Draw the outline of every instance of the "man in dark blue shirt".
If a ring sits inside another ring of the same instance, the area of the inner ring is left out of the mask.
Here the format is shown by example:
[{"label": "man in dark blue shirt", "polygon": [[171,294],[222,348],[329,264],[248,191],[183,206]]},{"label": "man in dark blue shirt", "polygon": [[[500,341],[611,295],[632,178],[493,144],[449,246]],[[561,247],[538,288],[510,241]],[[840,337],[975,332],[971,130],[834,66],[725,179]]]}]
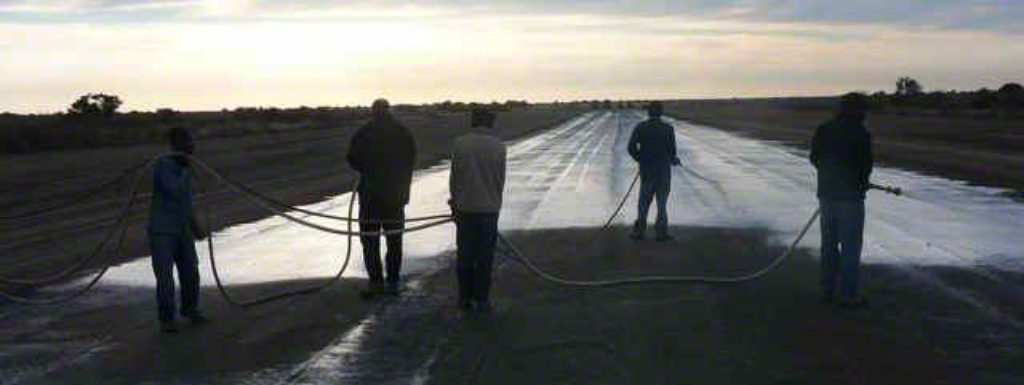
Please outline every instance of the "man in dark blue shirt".
[{"label": "man in dark blue shirt", "polygon": [[174,126],[167,135],[171,149],[176,155],[163,156],[154,163],[154,181],[148,232],[152,255],[152,266],[156,278],[158,311],[161,329],[166,332],[177,332],[175,320],[175,302],[173,268],[177,266],[180,285],[181,306],[180,314],[196,324],[206,322],[198,307],[199,281],[198,262],[194,240],[205,238],[207,234],[197,223],[194,216],[190,181],[193,173],[186,156],[194,151],[194,142],[186,129]]},{"label": "man in dark blue shirt", "polygon": [[[821,232],[821,273],[822,301],[831,302],[837,299],[842,306],[857,307],[864,305],[865,301],[858,293],[859,267],[865,214],[864,199],[868,189],[873,160],[871,136],[863,124],[868,106],[862,94],[847,94],[842,98],[839,112],[835,118],[820,126],[813,137],[810,160],[817,170],[817,191],[821,212],[820,224]],[[837,284],[840,288],[840,296],[836,297]]]},{"label": "man in dark blue shirt", "polygon": [[671,183],[671,166],[680,164],[676,151],[676,144],[673,126],[661,120],[663,108],[661,102],[655,101],[648,105],[649,119],[642,122],[635,127],[628,144],[628,154],[639,163],[641,183],[638,212],[638,216],[630,237],[636,239],[643,239],[647,224],[647,216],[652,199],[656,196],[658,212],[655,224],[656,240],[667,241],[672,239],[667,230],[667,201]]}]

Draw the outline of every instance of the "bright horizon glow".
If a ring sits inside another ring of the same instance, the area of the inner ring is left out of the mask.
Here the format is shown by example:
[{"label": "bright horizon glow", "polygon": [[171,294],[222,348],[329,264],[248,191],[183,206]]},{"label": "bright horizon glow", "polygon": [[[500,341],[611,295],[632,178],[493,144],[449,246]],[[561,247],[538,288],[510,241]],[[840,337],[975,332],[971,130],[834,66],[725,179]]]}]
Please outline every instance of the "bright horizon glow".
[{"label": "bright horizon glow", "polygon": [[1013,30],[900,25],[886,22],[788,20],[735,18],[753,11],[736,7],[720,9],[709,15],[641,12],[610,13],[511,8],[503,3],[487,8],[447,5],[376,8],[367,6],[273,10],[250,1],[112,1],[101,17],[80,10],[89,0],[74,2],[0,0],[0,53],[11,60],[0,61],[0,112],[41,113],[64,111],[77,96],[95,91],[116,94],[125,101],[123,111],[168,108],[183,110],[216,110],[241,106],[365,105],[376,97],[387,97],[394,103],[432,103],[446,100],[483,102],[526,99],[532,102],[589,99],[658,99],[830,95],[856,90],[891,90],[897,76],[914,76],[929,90],[996,88],[1009,81],[1021,81],[1024,61],[1024,39]]}]

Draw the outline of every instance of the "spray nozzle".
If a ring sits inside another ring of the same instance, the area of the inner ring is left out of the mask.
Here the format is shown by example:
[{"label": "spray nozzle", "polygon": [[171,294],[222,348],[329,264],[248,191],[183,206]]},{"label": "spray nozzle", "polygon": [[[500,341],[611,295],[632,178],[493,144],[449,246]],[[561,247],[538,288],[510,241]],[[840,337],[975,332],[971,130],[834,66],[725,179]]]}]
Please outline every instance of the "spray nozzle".
[{"label": "spray nozzle", "polygon": [[900,187],[880,185],[872,183],[870,183],[869,186],[870,189],[876,189],[881,191],[899,196],[902,195],[902,190]]}]

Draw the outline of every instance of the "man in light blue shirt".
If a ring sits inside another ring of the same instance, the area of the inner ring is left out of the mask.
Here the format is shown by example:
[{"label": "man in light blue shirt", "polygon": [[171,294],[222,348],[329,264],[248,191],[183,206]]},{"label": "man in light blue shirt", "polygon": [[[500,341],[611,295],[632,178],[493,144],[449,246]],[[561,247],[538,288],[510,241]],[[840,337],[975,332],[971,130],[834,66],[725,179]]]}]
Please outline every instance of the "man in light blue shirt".
[{"label": "man in light blue shirt", "polygon": [[154,180],[148,232],[152,256],[152,266],[156,278],[158,313],[162,332],[177,332],[175,320],[175,302],[173,270],[177,265],[180,284],[181,307],[180,314],[196,324],[205,323],[205,318],[198,309],[199,280],[198,263],[194,240],[205,238],[207,234],[197,222],[193,210],[191,183],[192,171],[187,156],[194,151],[194,142],[187,130],[182,127],[174,127],[167,133],[171,150],[177,154],[165,156],[157,160],[154,165]]}]

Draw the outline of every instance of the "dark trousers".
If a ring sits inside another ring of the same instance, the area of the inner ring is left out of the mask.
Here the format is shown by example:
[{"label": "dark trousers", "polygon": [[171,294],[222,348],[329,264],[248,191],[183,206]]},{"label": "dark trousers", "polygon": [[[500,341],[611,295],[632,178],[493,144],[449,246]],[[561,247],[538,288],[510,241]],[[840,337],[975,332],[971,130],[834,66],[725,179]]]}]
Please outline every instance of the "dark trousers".
[{"label": "dark trousers", "polygon": [[[361,232],[404,229],[404,222],[391,222],[381,223],[372,220],[378,220],[400,221],[405,219],[404,206],[393,207],[368,204],[361,204],[359,214]],[[384,277],[380,253],[380,235],[373,236],[362,236],[361,241],[364,253],[364,264],[371,283],[384,283]],[[386,235],[387,250],[386,254],[387,282],[391,284],[399,284],[402,255],[402,233]]]},{"label": "dark trousers", "polygon": [[457,243],[457,263],[456,270],[459,286],[460,301],[474,300],[479,301],[488,301],[491,282],[491,271],[497,234],[498,214],[456,213]]},{"label": "dark trousers", "polygon": [[862,245],[865,211],[864,202],[857,200],[842,200],[820,199],[821,216],[820,220],[821,236],[821,286],[824,295],[829,296],[834,295],[837,287],[840,287],[842,295],[852,299],[858,295],[859,268]]},{"label": "dark trousers", "polygon": [[667,165],[664,167],[645,167],[641,166],[641,182],[638,203],[638,217],[634,229],[640,233],[646,229],[649,207],[656,196],[657,206],[657,215],[655,223],[655,230],[660,234],[666,234],[668,221],[667,214],[667,201],[671,184],[671,167]]},{"label": "dark trousers", "polygon": [[179,235],[157,234],[149,234],[152,257],[152,265],[156,280],[156,294],[159,320],[167,322],[175,319],[175,286],[173,270],[177,265],[180,288],[181,305],[180,314],[186,316],[196,312],[198,308],[199,283],[198,260],[192,236],[188,234]]}]

